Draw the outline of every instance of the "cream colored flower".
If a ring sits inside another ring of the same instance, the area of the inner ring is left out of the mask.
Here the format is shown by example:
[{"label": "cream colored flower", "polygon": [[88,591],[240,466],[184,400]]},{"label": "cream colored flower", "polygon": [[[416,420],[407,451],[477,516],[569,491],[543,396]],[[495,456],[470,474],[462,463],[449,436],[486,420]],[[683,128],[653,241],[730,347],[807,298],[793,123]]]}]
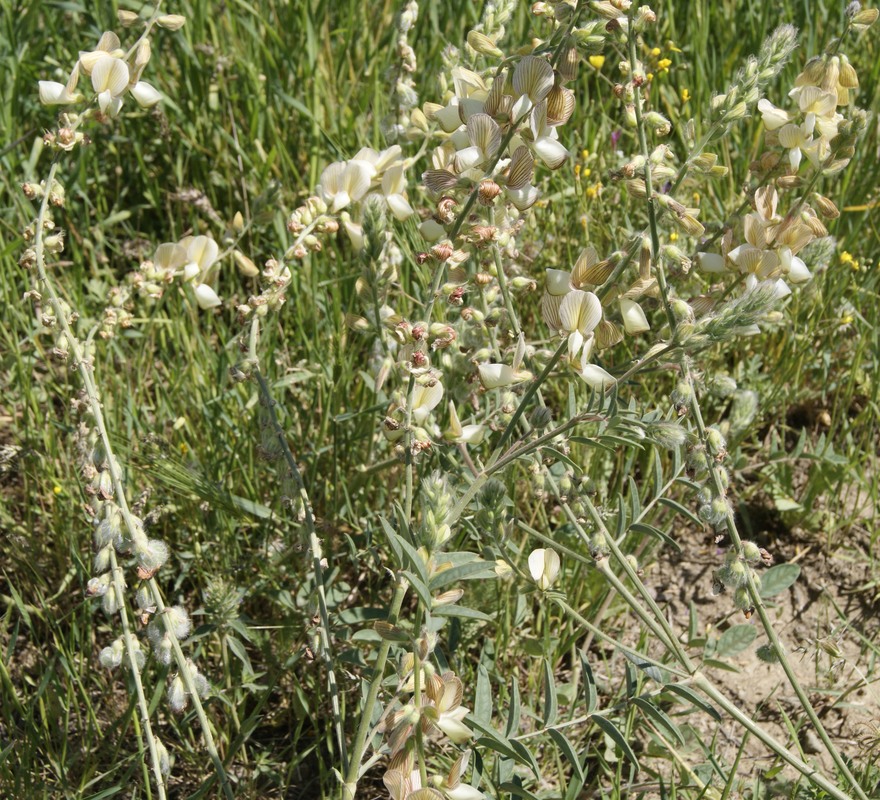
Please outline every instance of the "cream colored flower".
[{"label": "cream colored flower", "polygon": [[592,333],[602,319],[602,310],[601,303],[594,293],[575,290],[570,292],[562,299],[558,313],[561,331],[568,333],[568,348],[569,356],[573,359],[577,358],[587,338],[592,338]]},{"label": "cream colored flower", "polygon": [[444,438],[449,441],[466,444],[477,445],[481,443],[484,437],[485,431],[485,426],[478,424],[471,424],[462,426],[456,410],[454,402],[450,400],[448,405],[450,420],[448,429],[444,434]]},{"label": "cream colored flower", "polygon": [[449,672],[441,676],[434,675],[426,684],[426,694],[432,704],[424,706],[425,720],[442,731],[451,740],[456,744],[460,744],[470,739],[473,735],[471,730],[462,720],[466,717],[470,710],[460,705],[463,693],[463,687],[459,678]]},{"label": "cream colored flower", "polygon": [[410,217],[414,212],[406,197],[405,191],[406,185],[403,164],[396,164],[385,171],[382,180],[382,191],[389,208],[397,220],[404,221]]},{"label": "cream colored flower", "polygon": [[524,56],[515,67],[512,79],[513,90],[516,98],[511,111],[511,115],[514,120],[518,120],[531,109],[547,97],[554,85],[553,69],[547,60],[536,56]]},{"label": "cream colored flower", "polygon": [[560,570],[561,562],[559,555],[551,548],[533,550],[529,556],[528,563],[531,576],[541,591],[546,591],[555,581]]},{"label": "cream colored flower", "polygon": [[360,159],[353,159],[346,162],[335,162],[329,165],[322,172],[317,192],[330,207],[331,212],[335,214],[349,205],[362,199],[369,189],[372,180],[376,173],[374,166],[368,161]]},{"label": "cream colored flower", "polygon": [[122,97],[129,85],[129,69],[127,64],[123,61],[110,55],[101,55],[95,62],[91,70],[91,80],[93,88],[98,97],[98,104],[101,111],[112,117],[116,116],[121,108],[123,102]]},{"label": "cream colored flower", "polygon": [[443,396],[444,390],[442,385],[439,381],[435,381],[430,385],[425,385],[417,384],[413,390],[412,411],[412,419],[417,424],[422,424],[431,412],[439,403]]},{"label": "cream colored flower", "polygon": [[[184,279],[194,284],[194,291],[197,303],[202,310],[206,310],[221,305],[221,301],[217,294],[206,282],[208,278],[208,273],[216,262],[219,254],[219,248],[215,240],[207,236],[187,236],[178,244],[186,250],[186,262],[183,267]],[[172,258],[178,258],[176,251],[172,256],[170,250],[167,257]]]},{"label": "cream colored flower", "polygon": [[484,388],[491,389],[502,388],[511,385],[515,382],[515,374],[513,368],[507,365],[494,363],[487,363],[478,365],[480,380]]}]

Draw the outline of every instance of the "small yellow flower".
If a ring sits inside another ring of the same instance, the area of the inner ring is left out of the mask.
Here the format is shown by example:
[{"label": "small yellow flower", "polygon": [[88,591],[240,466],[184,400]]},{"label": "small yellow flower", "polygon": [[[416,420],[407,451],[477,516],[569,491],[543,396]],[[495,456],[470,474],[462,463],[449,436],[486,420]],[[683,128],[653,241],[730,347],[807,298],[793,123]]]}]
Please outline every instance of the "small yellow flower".
[{"label": "small yellow flower", "polygon": [[840,323],[842,325],[849,325],[853,323],[854,319],[853,315],[847,314],[842,317]]},{"label": "small yellow flower", "polygon": [[583,149],[580,154],[581,160],[586,161],[589,157],[590,154],[588,149]]},{"label": "small yellow flower", "polygon": [[605,57],[602,55],[592,55],[588,57],[588,61],[593,68],[597,70],[601,69],[605,62]]},{"label": "small yellow flower", "polygon": [[668,72],[669,68],[672,64],[671,59],[667,58],[659,60],[657,65],[658,69],[662,72]]},{"label": "small yellow flower", "polygon": [[189,449],[188,445],[183,442],[179,445],[179,449],[182,455],[186,455],[188,453]]},{"label": "small yellow flower", "polygon": [[847,251],[843,251],[840,255],[840,259],[841,263],[846,264],[850,264],[854,262],[853,256]]},{"label": "small yellow flower", "polygon": [[56,495],[60,495],[63,491],[62,487],[56,484],[53,488],[53,493]]},{"label": "small yellow flower", "polygon": [[587,178],[591,176],[592,171],[590,168],[586,168],[582,170],[583,177]]},{"label": "small yellow flower", "polygon": [[682,103],[688,103],[691,98],[691,92],[686,88],[681,89],[681,97]]},{"label": "small yellow flower", "polygon": [[674,231],[672,231],[669,235],[669,240],[672,244],[678,240],[678,233]]},{"label": "small yellow flower", "polygon": [[581,174],[581,165],[579,164],[575,164],[574,170],[575,178],[579,178]]},{"label": "small yellow flower", "polygon": [[646,75],[646,78],[649,82],[654,80],[654,75],[652,72],[648,72]]},{"label": "small yellow flower", "polygon": [[700,193],[695,191],[692,196],[693,205],[696,206],[700,205],[701,197]]},{"label": "small yellow flower", "polygon": [[654,47],[650,52],[651,55],[656,58],[657,57],[661,55],[661,49],[658,47]]},{"label": "small yellow flower", "polygon": [[602,185],[599,181],[587,187],[585,191],[585,194],[588,199],[595,199],[598,195]]}]

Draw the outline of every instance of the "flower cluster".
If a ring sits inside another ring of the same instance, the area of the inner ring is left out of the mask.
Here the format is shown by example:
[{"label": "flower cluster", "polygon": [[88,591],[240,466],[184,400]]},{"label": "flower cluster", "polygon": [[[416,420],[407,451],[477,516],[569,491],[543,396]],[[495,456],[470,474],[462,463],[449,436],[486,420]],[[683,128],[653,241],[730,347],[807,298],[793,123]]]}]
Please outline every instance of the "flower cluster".
[{"label": "flower cluster", "polygon": [[350,160],[331,163],[323,171],[315,195],[291,214],[287,224],[288,230],[298,238],[288,252],[286,258],[303,258],[310,252],[318,252],[323,248],[320,234],[334,234],[343,226],[356,252],[362,250],[365,244],[362,220],[363,208],[373,196],[378,197],[398,221],[404,221],[414,213],[407,198],[405,172],[407,164],[401,157],[402,150],[398,144],[379,152],[369,147],[362,148]]},{"label": "flower cluster", "polygon": [[[780,193],[795,191],[804,184],[798,174],[804,154],[815,170],[827,175],[837,172],[848,163],[853,153],[852,139],[864,123],[864,113],[851,107],[853,93],[859,86],[857,73],[844,54],[812,58],[797,77],[789,96],[798,108],[790,112],[777,107],[764,97],[758,103],[770,148],[779,145],[785,152],[784,159],[771,149],[752,167],[762,180],[770,180],[755,190],[752,199],[753,210],[743,218],[742,243],[735,245],[734,230],[728,230],[721,239],[721,253],[703,252],[699,254],[699,265],[708,273],[736,272],[746,277],[746,291],[752,291],[762,282],[772,282],[777,300],[791,293],[790,285],[804,283],[812,277],[807,265],[798,255],[805,247],[828,233],[822,218],[833,219],[840,215],[833,201],[815,192],[794,199],[787,213],[780,213]],[[846,118],[837,108],[851,108],[851,118]]]},{"label": "flower cluster", "polygon": [[[39,100],[46,105],[78,105],[88,100],[96,100],[100,112],[114,118],[121,109],[126,95],[130,94],[141,107],[149,108],[160,102],[161,94],[150,84],[142,80],[142,75],[151,57],[151,44],[147,34],[141,37],[136,45],[128,51],[124,51],[117,33],[108,31],[101,36],[94,50],[80,52],[78,60],[64,83],[53,81],[39,81]],[[185,23],[185,18],[175,15],[166,15],[155,20],[157,25],[176,31]],[[78,90],[81,76],[89,77],[94,95],[90,99]]]}]

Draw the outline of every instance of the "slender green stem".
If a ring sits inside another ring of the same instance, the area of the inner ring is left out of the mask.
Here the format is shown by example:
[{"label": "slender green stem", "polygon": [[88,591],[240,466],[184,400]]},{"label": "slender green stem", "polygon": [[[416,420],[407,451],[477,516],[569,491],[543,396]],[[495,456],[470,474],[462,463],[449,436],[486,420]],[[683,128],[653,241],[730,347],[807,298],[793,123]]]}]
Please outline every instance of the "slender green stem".
[{"label": "slender green stem", "polygon": [[[753,579],[750,572],[746,570],[747,586],[751,600],[774,652],[803,709],[840,773],[845,776],[859,800],[868,800],[867,796],[861,788],[829,736],[817,714],[807,694],[801,685],[788,658],[784,647],[776,632],[762,599],[760,592]],[[682,367],[684,376],[692,388],[691,410],[701,441],[706,444],[707,430],[702,415],[696,390],[687,360],[683,358]],[[732,508],[728,507],[726,521],[728,534],[738,553],[742,553],[742,539],[739,533]],[[711,465],[709,472],[715,494],[719,497],[724,497],[726,493],[717,466]]]},{"label": "slender green stem", "polygon": [[[67,341],[69,350],[86,391],[95,425],[104,445],[117,502],[123,511],[124,518],[130,517],[118,465],[113,455],[106,429],[100,402],[92,380],[90,363],[68,322],[67,313],[48,275],[45,260],[45,246],[43,229],[47,214],[50,191],[46,190],[42,199],[35,225],[35,259],[39,282],[46,294]],[[135,686],[138,707],[142,725],[146,734],[153,774],[159,798],[165,799],[165,785],[158,752],[150,718],[149,707],[144,690],[133,642],[125,596],[125,582],[115,551],[111,551],[110,564],[114,591],[119,608],[126,656]],[[56,178],[59,162],[57,155],[51,165],[46,181],[46,186],[51,188]]]},{"label": "slender green stem", "polygon": [[[570,606],[561,598],[557,596],[551,596],[552,601],[568,616],[578,624],[598,638],[621,650],[636,656],[641,661],[667,671],[672,674],[684,680],[689,679],[690,673],[679,669],[667,663],[662,662],[641,652],[636,651],[610,636],[594,625]],[[554,548],[558,546],[551,543]]]},{"label": "slender green stem", "polygon": [[[362,711],[356,736],[351,748],[349,764],[342,790],[343,800],[354,800],[360,775],[360,768],[367,742],[368,733],[371,727],[371,721],[384,676],[384,672],[391,646],[391,642],[383,639],[378,652],[365,703]],[[392,623],[397,620],[408,586],[405,580],[398,576],[397,585],[389,608],[388,621]]]},{"label": "slender green stem", "polygon": [[[718,705],[744,728],[761,741],[787,763],[803,775],[811,782],[825,791],[836,800],[852,800],[851,796],[829,781],[820,771],[793,755],[784,745],[769,734],[744,713],[715,687],[702,673],[696,672],[692,679],[694,685],[698,688],[711,700]],[[862,790],[854,783],[859,797],[868,800]]]}]

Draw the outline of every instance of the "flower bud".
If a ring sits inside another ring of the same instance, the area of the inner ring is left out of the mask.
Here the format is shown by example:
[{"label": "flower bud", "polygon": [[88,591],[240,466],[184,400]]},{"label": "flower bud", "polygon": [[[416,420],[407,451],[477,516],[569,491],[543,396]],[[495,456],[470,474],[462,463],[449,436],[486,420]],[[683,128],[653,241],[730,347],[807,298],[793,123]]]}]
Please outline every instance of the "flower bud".
[{"label": "flower bud", "polygon": [[473,50],[482,55],[499,58],[503,57],[503,53],[489,37],[482,33],[471,29],[467,36],[467,43]]},{"label": "flower bud", "polygon": [[866,8],[858,11],[853,15],[852,20],[853,26],[861,30],[866,29],[875,23],[878,18],[879,10],[875,8]]},{"label": "flower bud", "polygon": [[189,616],[186,610],[183,606],[179,605],[165,608],[164,621],[155,620],[156,625],[162,624],[164,628],[176,638],[182,640],[188,637],[192,628],[192,624]]},{"label": "flower bud", "polygon": [[156,21],[159,26],[168,30],[176,31],[182,28],[186,22],[186,16],[175,14],[167,14],[159,17]]},{"label": "flower bud", "polygon": [[99,661],[102,667],[109,669],[114,669],[121,665],[124,652],[124,644],[121,637],[115,640],[110,646],[103,648],[99,655]]},{"label": "flower bud", "polygon": [[742,541],[742,555],[744,559],[750,563],[755,563],[761,559],[761,550],[755,542],[747,541]]},{"label": "flower bud", "polygon": [[134,12],[126,10],[119,10],[117,13],[117,17],[121,26],[126,27],[126,28],[131,26],[139,20],[139,15]]}]

